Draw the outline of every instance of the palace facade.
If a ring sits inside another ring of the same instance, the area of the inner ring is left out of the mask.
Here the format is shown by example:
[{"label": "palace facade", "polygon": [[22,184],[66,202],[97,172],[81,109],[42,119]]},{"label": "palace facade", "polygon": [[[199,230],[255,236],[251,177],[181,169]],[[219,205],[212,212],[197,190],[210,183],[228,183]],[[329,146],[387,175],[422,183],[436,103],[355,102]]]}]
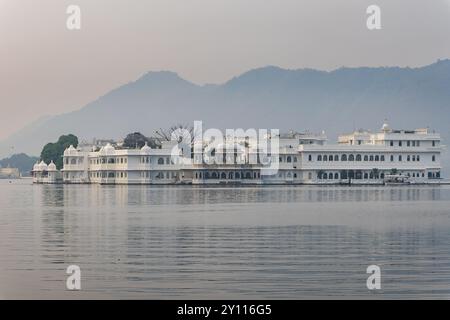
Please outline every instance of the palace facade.
[{"label": "palace facade", "polygon": [[[339,137],[337,144],[328,144],[325,134],[297,133],[293,132],[279,136],[279,145],[278,152],[263,154],[252,140],[233,142],[231,154],[219,151],[225,149],[224,145],[208,155],[216,161],[206,162],[203,153],[188,152],[192,161],[187,162],[173,156],[173,148],[177,143],[171,141],[163,142],[161,148],[151,148],[146,145],[140,149],[126,149],[109,143],[98,150],[94,150],[90,147],[75,148],[71,145],[64,153],[62,179],[63,183],[132,184],[314,184],[383,184],[388,176],[405,176],[410,183],[438,183],[441,179],[441,154],[442,148],[440,135],[427,129],[405,130],[393,130],[386,123],[378,133],[361,130]],[[36,164],[33,174],[34,182],[44,182],[38,178],[44,175],[45,163]],[[267,170],[267,160],[277,164],[277,170]],[[55,177],[53,164],[50,169]],[[46,183],[53,183],[47,179]]]}]

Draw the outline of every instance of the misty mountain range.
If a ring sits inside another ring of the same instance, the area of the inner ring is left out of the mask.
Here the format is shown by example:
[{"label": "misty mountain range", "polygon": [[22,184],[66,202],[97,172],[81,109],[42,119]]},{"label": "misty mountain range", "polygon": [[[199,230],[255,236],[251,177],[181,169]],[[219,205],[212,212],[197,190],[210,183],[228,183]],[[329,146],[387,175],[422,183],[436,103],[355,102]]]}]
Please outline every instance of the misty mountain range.
[{"label": "misty mountain range", "polygon": [[450,60],[440,60],[430,65],[417,68],[384,67],[374,68],[342,68],[329,72],[308,69],[288,70],[270,66],[249,71],[223,84],[200,86],[180,78],[176,73],[165,71],[147,73],[137,80],[121,86],[74,112],[43,118],[18,131],[7,139],[0,142],[0,158],[8,155],[13,145],[15,151],[38,155],[45,143],[56,140],[62,134],[73,133],[81,139],[104,138],[124,138],[128,132],[138,131],[150,136],[157,128],[165,128],[180,123],[192,125],[194,120],[203,120],[204,128],[277,128],[284,132],[290,129],[298,131],[308,130],[318,132],[325,130],[331,143],[336,139],[337,134],[352,131],[358,128],[379,129],[386,117],[393,128],[402,129],[429,127],[442,133],[445,145],[450,138]]}]

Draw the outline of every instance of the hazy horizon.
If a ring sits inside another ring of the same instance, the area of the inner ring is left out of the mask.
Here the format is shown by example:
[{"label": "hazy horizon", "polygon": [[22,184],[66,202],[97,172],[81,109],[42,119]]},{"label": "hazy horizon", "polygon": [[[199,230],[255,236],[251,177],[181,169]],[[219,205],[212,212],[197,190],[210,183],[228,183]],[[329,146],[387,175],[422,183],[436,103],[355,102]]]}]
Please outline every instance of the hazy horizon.
[{"label": "hazy horizon", "polygon": [[[149,71],[168,70],[175,72],[184,79],[197,84],[222,83],[251,69],[272,65],[287,69],[310,68],[329,71],[340,67],[379,66],[419,67],[450,57],[450,42],[448,38],[450,30],[450,0],[423,1],[351,0],[339,4],[331,0],[270,0],[262,2],[257,0],[193,0],[188,2],[173,0],[133,1],[115,0],[79,0],[75,2],[63,0],[43,0],[38,4],[30,0],[0,0],[0,57],[0,104],[3,115],[0,119],[0,141],[42,116],[60,114],[77,110],[113,89],[134,80]],[[374,3],[381,7],[382,30],[370,31],[366,28],[366,7]],[[66,7],[72,3],[81,7],[81,30],[72,31],[66,30]]]}]

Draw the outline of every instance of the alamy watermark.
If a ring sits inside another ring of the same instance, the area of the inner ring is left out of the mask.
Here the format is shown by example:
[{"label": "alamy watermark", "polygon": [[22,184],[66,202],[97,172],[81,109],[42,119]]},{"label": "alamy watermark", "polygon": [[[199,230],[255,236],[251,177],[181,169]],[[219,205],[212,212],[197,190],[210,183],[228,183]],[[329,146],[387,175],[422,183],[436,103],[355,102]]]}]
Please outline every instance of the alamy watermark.
[{"label": "alamy watermark", "polygon": [[171,151],[171,159],[173,163],[188,165],[199,165],[204,164],[212,166],[233,165],[249,166],[256,165],[261,169],[261,175],[273,175],[277,173],[279,168],[279,129],[273,129],[226,129],[224,134],[220,129],[214,128],[210,128],[204,131],[202,121],[194,121],[194,126],[193,130],[182,128],[174,130],[171,134],[171,141],[176,142]]},{"label": "alamy watermark", "polygon": [[71,265],[67,267],[66,272],[69,275],[66,280],[66,286],[67,290],[72,290],[70,291],[77,290],[81,290],[81,270],[79,266],[75,265]]},{"label": "alamy watermark", "polygon": [[[66,9],[66,13],[68,16],[66,22],[66,28],[69,30],[81,30],[81,9],[79,5],[75,5],[71,4]],[[369,30],[381,30],[381,8],[377,5],[374,4],[367,7],[366,12],[368,16],[366,21],[366,25]]]},{"label": "alamy watermark", "polygon": [[81,28],[81,8],[77,5],[69,5],[66,10],[66,14],[68,15],[66,22],[66,28],[69,30],[80,30]]},{"label": "alamy watermark", "polygon": [[369,15],[366,21],[366,25],[369,30],[380,30],[381,28],[381,10],[379,6],[377,5],[371,5],[366,9],[366,13]]},{"label": "alamy watermark", "polygon": [[381,269],[379,266],[375,265],[371,265],[367,267],[366,273],[370,274],[366,282],[367,288],[370,290],[380,290],[381,288]]}]

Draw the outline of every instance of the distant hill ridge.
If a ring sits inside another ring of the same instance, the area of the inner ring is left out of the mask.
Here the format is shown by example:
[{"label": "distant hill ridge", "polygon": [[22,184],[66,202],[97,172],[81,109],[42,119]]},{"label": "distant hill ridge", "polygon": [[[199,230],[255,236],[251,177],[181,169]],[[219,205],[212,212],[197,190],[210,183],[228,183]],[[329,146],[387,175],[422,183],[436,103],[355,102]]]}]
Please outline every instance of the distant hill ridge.
[{"label": "distant hill ridge", "polygon": [[196,85],[179,77],[176,73],[167,71],[149,72],[136,80],[113,90],[75,112],[44,118],[19,131],[0,143],[0,157],[6,156],[13,145],[16,151],[37,155],[45,143],[56,140],[61,134],[70,132],[82,139],[101,138],[123,138],[127,133],[138,131],[149,136],[155,129],[179,123],[191,123],[195,120],[204,120],[204,127],[233,128],[271,128],[319,131],[326,130],[330,140],[334,140],[337,134],[359,128],[378,129],[387,117],[392,127],[405,129],[428,126],[442,133],[445,145],[450,137],[450,60],[440,60],[430,65],[416,68],[382,67],[341,68],[330,72],[310,69],[288,70],[272,66],[251,70],[220,85]]}]

